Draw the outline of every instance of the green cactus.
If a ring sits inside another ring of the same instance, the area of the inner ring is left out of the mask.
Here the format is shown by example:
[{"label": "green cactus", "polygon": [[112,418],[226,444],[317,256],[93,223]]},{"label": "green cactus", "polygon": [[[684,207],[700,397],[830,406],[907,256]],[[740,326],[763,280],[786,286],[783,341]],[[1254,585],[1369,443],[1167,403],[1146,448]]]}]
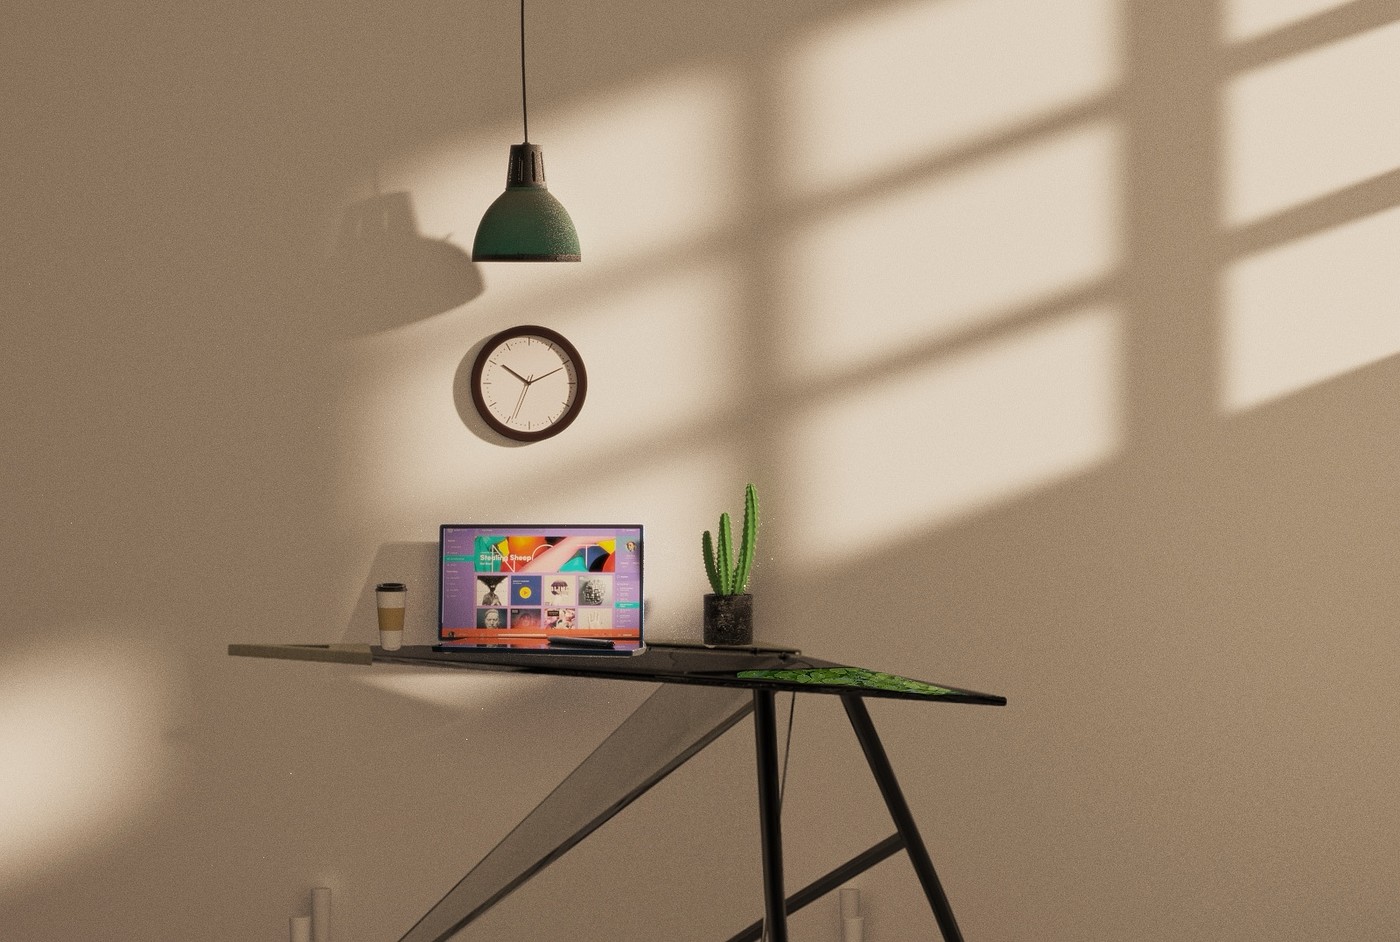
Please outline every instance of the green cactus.
[{"label": "green cactus", "polygon": [[759,510],[755,486],[750,483],[746,488],[744,516],[737,563],[734,558],[731,520],[727,512],[721,514],[716,538],[707,530],[702,535],[702,557],[710,584],[716,595],[739,595],[746,591],[755,554]]}]

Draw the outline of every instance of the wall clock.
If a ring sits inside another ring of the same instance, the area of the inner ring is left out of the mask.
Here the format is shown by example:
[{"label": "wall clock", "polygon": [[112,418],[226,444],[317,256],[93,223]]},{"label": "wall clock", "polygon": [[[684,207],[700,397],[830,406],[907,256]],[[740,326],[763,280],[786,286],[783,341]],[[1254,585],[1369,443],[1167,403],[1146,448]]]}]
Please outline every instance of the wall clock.
[{"label": "wall clock", "polygon": [[500,332],[487,340],[474,361],[471,377],[471,392],[476,409],[487,425],[503,436],[520,442],[535,442],[554,436],[569,426],[579,414],[586,396],[587,382],[584,364],[575,347],[557,332],[539,326],[519,326]]}]

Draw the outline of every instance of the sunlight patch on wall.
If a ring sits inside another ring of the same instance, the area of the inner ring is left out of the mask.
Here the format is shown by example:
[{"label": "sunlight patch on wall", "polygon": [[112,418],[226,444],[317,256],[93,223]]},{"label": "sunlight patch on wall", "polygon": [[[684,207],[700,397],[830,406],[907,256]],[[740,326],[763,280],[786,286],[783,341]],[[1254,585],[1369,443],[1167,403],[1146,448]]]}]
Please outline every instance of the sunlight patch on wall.
[{"label": "sunlight patch on wall", "polygon": [[791,457],[801,504],[814,509],[800,520],[791,547],[800,547],[803,559],[783,557],[784,565],[818,560],[832,564],[832,533],[839,534],[841,551],[853,555],[876,545],[890,546],[956,518],[978,512],[1101,463],[1112,455],[1121,441],[1121,329],[1116,311],[1092,308],[955,358],[936,362],[846,395],[803,418]]},{"label": "sunlight patch on wall", "polygon": [[[637,83],[610,96],[592,97],[587,106],[555,110],[532,102],[531,139],[542,146],[550,191],[563,202],[577,228],[586,269],[574,265],[558,273],[574,285],[597,273],[601,263],[625,263],[661,254],[718,230],[734,213],[734,176],[740,164],[737,101],[732,81],[710,71],[693,70]],[[482,215],[504,188],[509,146],[520,141],[521,125],[515,120],[483,128],[383,162],[377,169],[379,192],[408,191],[423,236],[447,240],[469,253]],[[539,266],[490,265],[483,273],[493,301],[510,301],[540,289]],[[375,168],[365,167],[363,181],[344,195],[346,203],[374,194]]]},{"label": "sunlight patch on wall", "polygon": [[1244,260],[1233,267],[1225,280],[1225,408],[1236,410],[1256,406],[1400,352],[1400,268],[1377,260],[1400,258],[1400,208],[1390,210]]},{"label": "sunlight patch on wall", "polygon": [[653,440],[675,434],[689,423],[717,421],[732,406],[739,391],[743,361],[734,353],[747,338],[740,312],[742,284],[730,268],[711,264],[685,268],[667,267],[663,276],[648,275],[628,282],[627,289],[574,306],[554,318],[581,337],[577,342],[590,367],[590,397],[595,385],[608,406],[586,412],[578,421],[584,437],[616,445],[638,439]]},{"label": "sunlight patch on wall", "polygon": [[526,447],[507,447],[480,438],[465,425],[458,410],[469,390],[469,348],[495,330],[462,333],[461,326],[434,322],[343,345],[338,370],[358,379],[344,396],[341,435],[346,491],[374,504],[352,509],[356,515],[417,516],[426,502],[468,491],[483,495],[539,491],[574,496],[595,492],[611,478],[646,474],[650,463],[663,463],[723,426],[722,412],[733,403],[739,385],[732,345],[741,339],[726,312],[734,310],[736,285],[725,269],[713,264],[631,282],[625,290],[563,308],[530,311],[530,321],[548,325],[569,337],[582,355],[590,378],[587,399],[579,419],[560,436]]},{"label": "sunlight patch on wall", "polygon": [[[691,71],[637,83],[610,96],[590,99],[587,106],[556,112],[532,109],[531,142],[542,145],[550,191],[562,201],[578,229],[584,260],[594,264],[654,255],[718,229],[733,213],[734,176],[739,165],[737,100],[731,82],[709,71]],[[424,232],[470,250],[481,215],[504,188],[509,146],[520,141],[521,128],[516,122],[485,129],[385,164],[381,188],[410,191]],[[512,285],[509,268],[492,267],[492,285]]]},{"label": "sunlight patch on wall", "polygon": [[1231,41],[1248,40],[1294,24],[1353,2],[1353,0],[1227,0],[1224,6],[1226,38]]},{"label": "sunlight patch on wall", "polygon": [[[523,512],[536,518],[553,520],[645,522],[693,516],[702,520],[711,515],[704,494],[715,492],[725,481],[734,482],[727,469],[739,460],[730,435],[725,434],[714,440],[702,434],[662,440],[641,436],[628,440],[624,447],[605,447],[591,451],[576,462],[540,467],[533,460],[521,467],[518,486],[502,495],[501,500],[518,515]],[[539,473],[531,475],[527,469],[534,467]],[[655,560],[651,553],[647,554],[649,564]]]},{"label": "sunlight patch on wall", "polygon": [[736,180],[744,156],[739,136],[738,98],[732,80],[711,71],[692,71],[644,78],[609,98],[600,97],[552,122],[545,144],[551,182],[559,166],[561,200],[569,183],[566,205],[579,230],[585,259],[597,262],[616,262],[654,255],[703,236],[729,221],[735,210]]},{"label": "sunlight patch on wall", "polygon": [[[732,469],[741,460],[728,436],[718,441],[693,440],[658,442],[643,438],[628,443],[628,450],[607,449],[591,453],[585,460],[540,469],[532,463],[522,468],[518,487],[486,496],[487,506],[509,512],[512,519],[564,520],[582,522],[646,523],[648,543],[648,587],[662,586],[668,577],[666,549],[684,549],[685,568],[702,578],[690,551],[700,531],[669,532],[670,525],[679,520],[706,521],[715,502],[713,494],[733,488],[738,473]],[[528,467],[545,473],[529,474]]]},{"label": "sunlight patch on wall", "polygon": [[[341,485],[343,529],[366,544],[402,536],[435,535],[438,522],[503,522],[643,523],[646,528],[646,567],[647,631],[678,638],[694,628],[695,607],[705,584],[699,549],[700,532],[713,527],[721,509],[742,510],[742,486],[753,472],[731,433],[656,439],[644,437],[616,446],[582,452],[579,447],[551,447],[550,441],[521,449],[496,449],[486,445],[436,458],[450,471],[431,493],[401,495],[392,504],[381,501],[381,491],[396,486],[390,477]],[[456,696],[464,703],[495,702],[505,695],[493,686],[474,686],[465,691],[439,684],[418,698],[446,704]],[[412,605],[432,608],[436,603],[436,569],[416,580]],[[407,694],[418,684],[394,681],[374,685]],[[489,465],[497,475],[491,484],[481,484],[477,470]],[[429,636],[436,630],[435,613],[425,630]],[[363,640],[374,638],[370,628]]]},{"label": "sunlight patch on wall", "polygon": [[22,655],[0,665],[0,845],[0,890],[18,886],[73,856],[113,838],[140,810],[160,794],[162,735],[166,706],[151,674],[159,655],[143,658],[141,651],[107,645],[101,658],[85,661],[69,655],[40,654]]},{"label": "sunlight patch on wall", "polygon": [[1109,126],[1094,125],[1024,148],[947,179],[933,179],[823,219],[794,238],[781,279],[780,296],[790,322],[801,325],[786,345],[796,372],[867,363],[875,369],[882,358],[1007,315],[1010,308],[1101,280],[1120,260],[1119,137]]},{"label": "sunlight patch on wall", "polygon": [[1400,122],[1392,117],[1400,112],[1400,83],[1396,82],[1395,63],[1400,60],[1400,22],[1242,75],[1228,89],[1225,101],[1227,219],[1232,225],[1253,221],[1400,167]]},{"label": "sunlight patch on wall", "polygon": [[825,190],[888,173],[903,175],[940,151],[1062,109],[1105,91],[1118,78],[1119,48],[1116,0],[908,0],[888,6],[861,8],[858,14],[826,21],[791,52],[782,87],[783,138],[789,152],[783,163],[783,179],[808,190]]}]

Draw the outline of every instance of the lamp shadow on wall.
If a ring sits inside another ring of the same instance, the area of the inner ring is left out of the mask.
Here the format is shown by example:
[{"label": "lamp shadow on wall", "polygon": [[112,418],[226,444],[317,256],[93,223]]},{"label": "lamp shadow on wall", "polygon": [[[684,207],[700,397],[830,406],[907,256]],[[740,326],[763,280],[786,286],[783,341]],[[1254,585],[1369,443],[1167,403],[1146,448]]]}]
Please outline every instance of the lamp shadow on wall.
[{"label": "lamp shadow on wall", "polygon": [[377,195],[355,202],[345,209],[332,255],[325,270],[323,300],[328,310],[325,321],[344,337],[368,336],[445,313],[478,298],[485,288],[480,270],[465,251],[445,239],[431,238],[420,233],[410,193],[401,191]]}]

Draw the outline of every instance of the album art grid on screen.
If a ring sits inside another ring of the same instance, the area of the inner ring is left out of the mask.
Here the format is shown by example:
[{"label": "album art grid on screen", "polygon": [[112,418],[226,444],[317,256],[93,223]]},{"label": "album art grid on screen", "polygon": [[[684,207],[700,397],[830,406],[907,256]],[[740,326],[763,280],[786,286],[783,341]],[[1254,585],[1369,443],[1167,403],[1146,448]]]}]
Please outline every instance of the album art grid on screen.
[{"label": "album art grid on screen", "polygon": [[545,648],[550,634],[611,639],[619,649],[640,644],[642,627],[642,532],[638,526],[572,526],[520,527],[445,526],[442,531],[440,641],[462,641],[521,648]]}]

